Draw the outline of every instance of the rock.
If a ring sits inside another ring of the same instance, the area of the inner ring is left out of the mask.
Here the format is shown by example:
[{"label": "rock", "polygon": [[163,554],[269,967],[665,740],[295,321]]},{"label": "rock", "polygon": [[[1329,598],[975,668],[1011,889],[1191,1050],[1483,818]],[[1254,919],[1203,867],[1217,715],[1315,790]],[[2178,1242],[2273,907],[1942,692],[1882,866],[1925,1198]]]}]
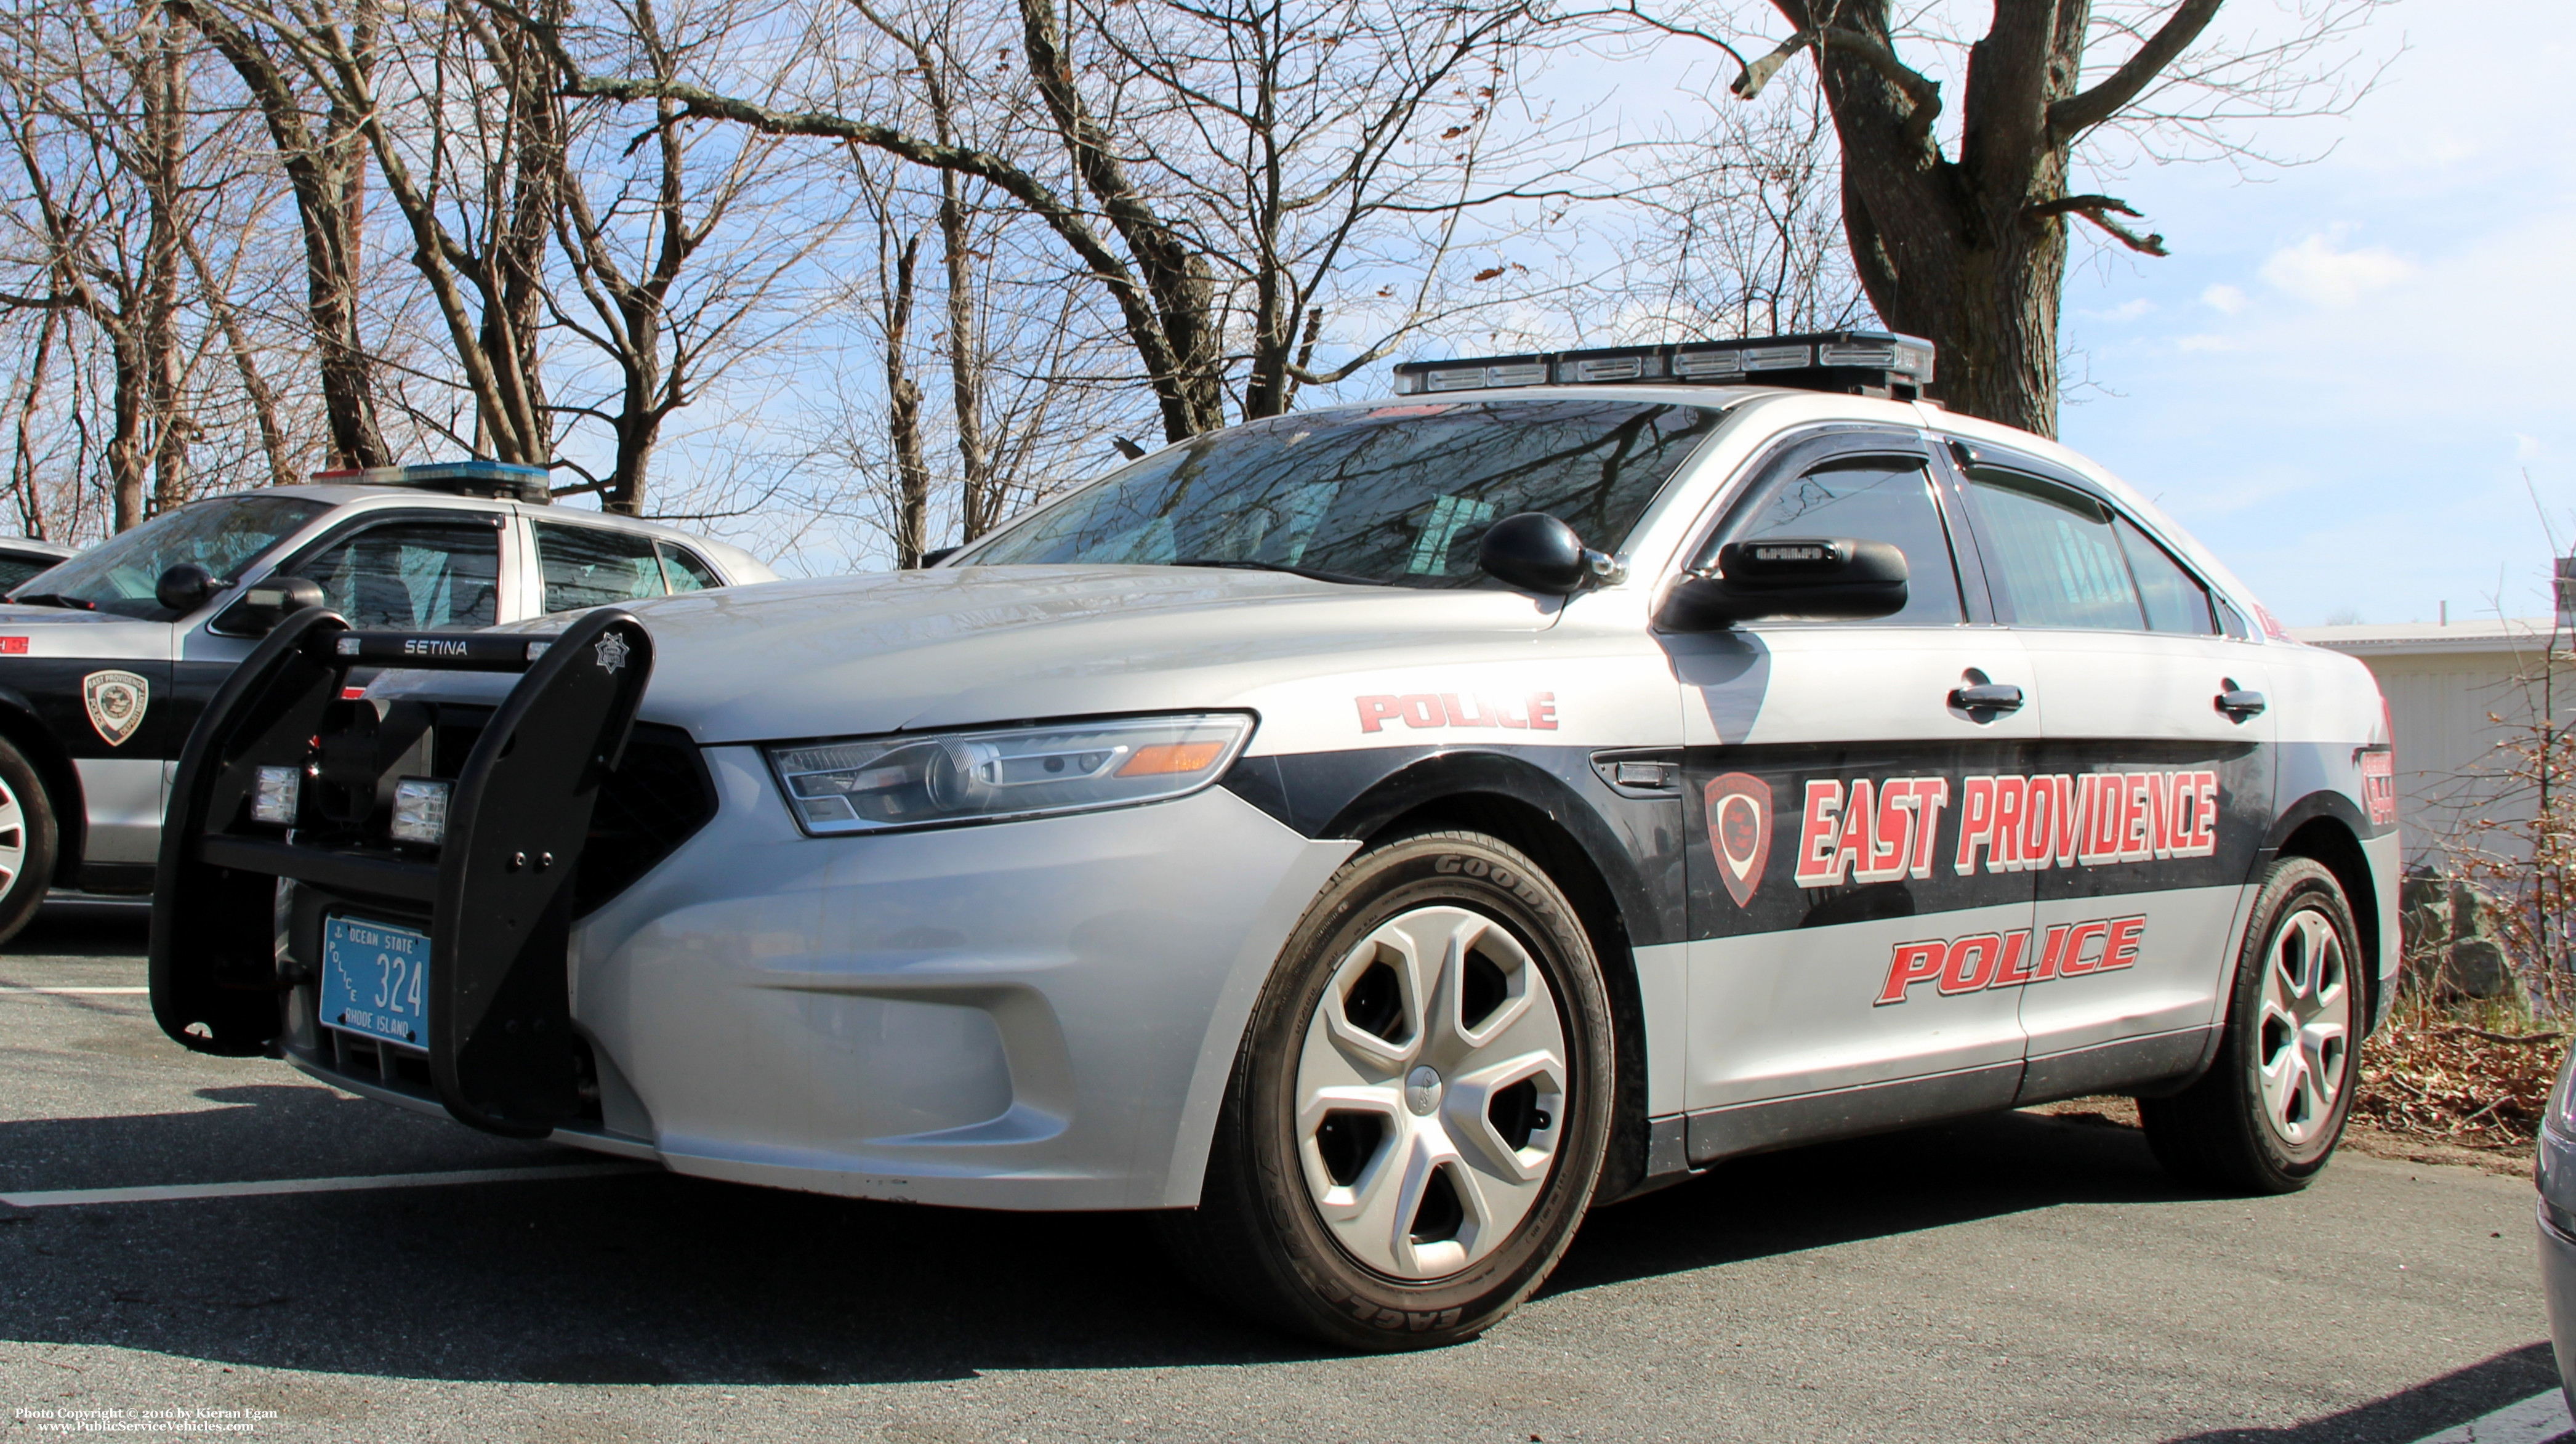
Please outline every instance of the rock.
[{"label": "rock", "polygon": [[2510,989],[2511,980],[2503,949],[2491,940],[2473,937],[2454,942],[2447,951],[2442,981],[2447,989],[2469,998],[2490,998],[2503,995]]}]

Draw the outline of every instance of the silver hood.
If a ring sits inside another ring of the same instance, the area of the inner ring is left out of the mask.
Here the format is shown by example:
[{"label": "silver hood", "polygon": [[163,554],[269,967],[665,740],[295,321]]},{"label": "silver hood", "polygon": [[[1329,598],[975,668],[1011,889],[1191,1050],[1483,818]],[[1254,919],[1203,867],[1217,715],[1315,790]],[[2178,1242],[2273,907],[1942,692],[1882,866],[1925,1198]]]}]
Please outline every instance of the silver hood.
[{"label": "silver hood", "polygon": [[[1515,659],[1554,618],[1559,603],[1501,590],[1436,590],[1329,584],[1287,574],[1198,568],[1021,566],[929,570],[760,585],[650,601],[632,607],[655,641],[655,664],[641,719],[683,726],[702,744],[824,737],[1041,718],[1234,706],[1254,689],[1365,666]],[[488,674],[409,672],[381,678],[376,695],[497,698],[512,679]],[[562,615],[498,630],[545,633],[562,629]]]}]

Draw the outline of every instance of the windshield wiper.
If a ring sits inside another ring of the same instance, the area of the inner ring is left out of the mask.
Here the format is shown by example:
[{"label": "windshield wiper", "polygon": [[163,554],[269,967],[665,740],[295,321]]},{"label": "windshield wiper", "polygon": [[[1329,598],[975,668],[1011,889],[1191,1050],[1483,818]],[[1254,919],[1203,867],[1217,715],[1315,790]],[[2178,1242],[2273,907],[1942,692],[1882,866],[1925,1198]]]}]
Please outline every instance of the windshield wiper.
[{"label": "windshield wiper", "polygon": [[1380,579],[1260,560],[1205,558],[1184,558],[1163,563],[1170,566],[1254,570],[1284,573],[1331,583],[1382,586],[1390,586],[1395,584]]},{"label": "windshield wiper", "polygon": [[97,609],[96,604],[84,599],[59,593],[36,593],[6,599],[12,604],[46,606],[93,611]]}]

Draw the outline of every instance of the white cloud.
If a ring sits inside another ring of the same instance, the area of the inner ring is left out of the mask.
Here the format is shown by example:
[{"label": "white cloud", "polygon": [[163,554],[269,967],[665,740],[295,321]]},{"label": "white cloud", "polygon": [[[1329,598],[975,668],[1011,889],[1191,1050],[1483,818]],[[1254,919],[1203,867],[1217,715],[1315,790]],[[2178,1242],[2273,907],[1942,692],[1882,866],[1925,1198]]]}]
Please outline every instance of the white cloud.
[{"label": "white cloud", "polygon": [[2512,459],[2517,463],[2533,461],[2542,458],[2546,449],[2541,441],[2535,436],[2519,432],[2512,432],[2515,447]]},{"label": "white cloud", "polygon": [[2214,334],[2201,333],[2181,337],[2175,343],[2178,349],[2184,352],[2222,352],[2240,349],[2242,343],[2233,338]]},{"label": "white cloud", "polygon": [[2326,233],[2313,233],[2296,246],[2278,249],[2261,268],[2260,275],[2273,286],[2322,307],[2346,307],[2368,292],[2382,289],[2414,273],[2413,263],[2379,246],[2340,252]]},{"label": "white cloud", "polygon": [[2203,303],[2225,315],[2235,315],[2243,310],[2247,302],[2245,294],[2240,288],[2231,285],[2215,284],[2206,288],[2199,297]]},{"label": "white cloud", "polygon": [[2136,319],[2156,310],[2154,302],[2140,296],[2106,310],[2093,310],[2082,312],[2087,317],[2093,319],[2124,322]]}]

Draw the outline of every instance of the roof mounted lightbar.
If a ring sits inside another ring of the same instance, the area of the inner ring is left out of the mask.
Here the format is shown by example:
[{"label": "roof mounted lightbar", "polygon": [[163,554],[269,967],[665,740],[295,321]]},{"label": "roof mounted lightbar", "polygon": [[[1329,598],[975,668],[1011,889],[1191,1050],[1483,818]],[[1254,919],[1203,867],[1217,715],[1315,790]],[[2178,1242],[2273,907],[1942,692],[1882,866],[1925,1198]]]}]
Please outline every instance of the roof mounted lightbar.
[{"label": "roof mounted lightbar", "polygon": [[368,468],[348,468],[310,473],[309,480],[315,484],[401,487],[507,499],[540,504],[551,501],[546,468],[473,457],[465,461]]},{"label": "roof mounted lightbar", "polygon": [[1934,379],[1935,348],[1929,340],[1890,332],[1846,330],[1812,334],[1401,363],[1394,368],[1397,393],[1410,395],[1521,386],[1640,383],[1780,386],[1903,400],[1916,399]]}]

